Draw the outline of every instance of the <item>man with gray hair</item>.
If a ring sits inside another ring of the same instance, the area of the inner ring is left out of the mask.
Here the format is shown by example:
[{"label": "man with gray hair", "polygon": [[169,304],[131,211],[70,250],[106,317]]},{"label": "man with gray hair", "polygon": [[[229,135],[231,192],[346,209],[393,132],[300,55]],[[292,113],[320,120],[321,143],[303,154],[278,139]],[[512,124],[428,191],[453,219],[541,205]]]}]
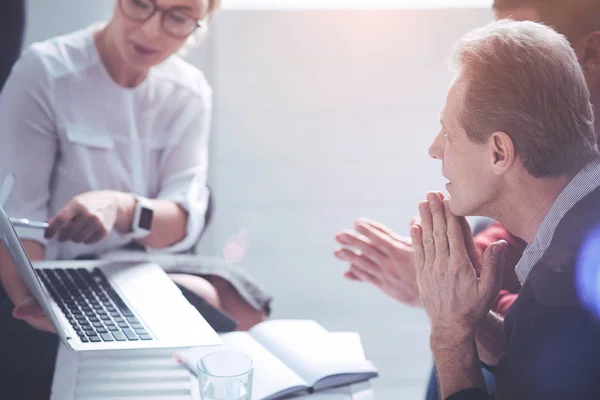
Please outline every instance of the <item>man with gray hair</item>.
[{"label": "man with gray hair", "polygon": [[523,287],[503,321],[497,321],[504,330],[506,346],[496,370],[496,399],[596,399],[600,393],[600,330],[578,295],[575,275],[580,253],[591,233],[600,226],[600,160],[594,134],[594,119],[586,82],[574,52],[565,37],[542,25],[532,22],[500,21],[476,30],[462,38],[457,44],[454,59],[457,75],[449,92],[441,118],[442,129],[430,147],[430,156],[443,161],[442,168],[450,198],[433,191],[419,206],[421,221],[411,227],[420,297],[431,324],[431,346],[438,371],[442,396],[449,399],[489,399],[483,378],[475,341],[476,330],[489,323],[490,307],[501,285],[503,257],[507,242],[494,242],[480,258],[464,216],[481,215],[495,219],[529,244],[515,270]]}]

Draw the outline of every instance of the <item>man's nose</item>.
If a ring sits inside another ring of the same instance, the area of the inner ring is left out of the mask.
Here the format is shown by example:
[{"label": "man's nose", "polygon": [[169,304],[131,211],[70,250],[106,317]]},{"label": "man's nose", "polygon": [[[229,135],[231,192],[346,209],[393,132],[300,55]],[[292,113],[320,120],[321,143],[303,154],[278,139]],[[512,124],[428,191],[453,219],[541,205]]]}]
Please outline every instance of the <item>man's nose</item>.
[{"label": "man's nose", "polygon": [[445,139],[441,132],[435,137],[435,138],[429,148],[429,154],[431,158],[442,160],[445,146]]}]

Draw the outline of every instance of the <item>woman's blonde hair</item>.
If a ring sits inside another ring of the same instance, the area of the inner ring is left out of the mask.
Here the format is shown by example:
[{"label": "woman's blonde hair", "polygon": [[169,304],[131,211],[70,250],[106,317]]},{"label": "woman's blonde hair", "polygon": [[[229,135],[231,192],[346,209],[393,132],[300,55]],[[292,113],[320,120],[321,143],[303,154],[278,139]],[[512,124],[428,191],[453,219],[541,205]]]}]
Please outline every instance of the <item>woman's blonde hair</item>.
[{"label": "woman's blonde hair", "polygon": [[208,11],[203,22],[203,26],[195,31],[192,35],[189,36],[186,42],[179,52],[180,55],[186,55],[190,48],[198,44],[205,35],[208,29],[208,23],[212,17],[213,14],[220,8],[221,4],[221,0],[208,0]]}]

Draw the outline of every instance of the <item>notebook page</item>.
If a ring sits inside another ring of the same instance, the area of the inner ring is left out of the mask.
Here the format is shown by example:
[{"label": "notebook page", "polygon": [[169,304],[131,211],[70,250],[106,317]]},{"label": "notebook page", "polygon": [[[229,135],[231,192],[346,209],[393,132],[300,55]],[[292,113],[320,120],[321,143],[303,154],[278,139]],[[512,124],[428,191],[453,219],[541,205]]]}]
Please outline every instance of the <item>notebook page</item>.
[{"label": "notebook page", "polygon": [[[251,335],[268,349],[306,381],[311,387],[320,380],[328,376],[354,374],[372,374],[377,371],[372,364],[365,360],[359,335],[355,333],[346,333],[332,334],[314,321],[306,320],[280,320],[264,322],[251,329]],[[345,379],[352,381],[352,377],[346,376]]]}]

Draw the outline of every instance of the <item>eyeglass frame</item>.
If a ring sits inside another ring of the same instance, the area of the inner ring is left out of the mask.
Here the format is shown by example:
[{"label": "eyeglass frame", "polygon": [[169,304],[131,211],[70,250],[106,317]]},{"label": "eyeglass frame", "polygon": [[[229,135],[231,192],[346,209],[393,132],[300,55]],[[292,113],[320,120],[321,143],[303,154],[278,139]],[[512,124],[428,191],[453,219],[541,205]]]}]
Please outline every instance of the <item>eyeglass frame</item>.
[{"label": "eyeglass frame", "polygon": [[161,12],[161,29],[167,34],[173,37],[181,39],[188,37],[193,34],[196,30],[201,29],[206,29],[207,25],[206,19],[196,20],[195,19],[196,25],[194,28],[189,34],[183,35],[176,35],[170,32],[164,28],[164,23],[165,17],[174,7],[160,7],[156,4],[155,0],[147,0],[152,4],[154,8],[153,10],[146,18],[140,19],[133,18],[127,14],[124,9],[123,2],[128,0],[119,0],[119,6],[124,15],[129,19],[133,21],[140,22],[145,22],[151,19],[157,12]]}]

